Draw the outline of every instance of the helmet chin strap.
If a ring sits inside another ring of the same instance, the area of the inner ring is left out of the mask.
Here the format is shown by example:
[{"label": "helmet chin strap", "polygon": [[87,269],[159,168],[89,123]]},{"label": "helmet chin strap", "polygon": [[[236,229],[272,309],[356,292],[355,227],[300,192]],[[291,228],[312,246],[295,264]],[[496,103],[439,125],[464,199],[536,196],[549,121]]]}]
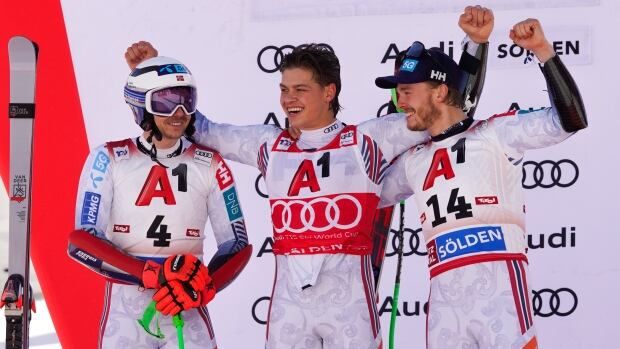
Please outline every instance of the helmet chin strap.
[{"label": "helmet chin strap", "polygon": [[149,150],[148,155],[150,156],[151,160],[157,163],[161,166],[165,168],[167,168],[167,166],[163,165],[157,158],[157,149],[155,143],[153,142],[153,138],[154,136],[156,140],[160,141],[162,140],[162,136],[161,132],[157,127],[155,124],[153,119],[151,119],[152,121],[151,122],[150,133],[146,139],[147,141],[151,146]]}]

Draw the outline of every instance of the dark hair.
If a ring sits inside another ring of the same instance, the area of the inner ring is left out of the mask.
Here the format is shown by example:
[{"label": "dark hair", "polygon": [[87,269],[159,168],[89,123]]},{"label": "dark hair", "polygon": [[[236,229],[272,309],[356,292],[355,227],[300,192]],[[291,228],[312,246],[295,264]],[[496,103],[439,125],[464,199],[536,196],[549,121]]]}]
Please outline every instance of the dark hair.
[{"label": "dark hair", "polygon": [[[462,95],[459,90],[452,86],[446,85],[448,88],[448,93],[445,102],[450,106],[456,107],[463,110],[464,104]],[[444,83],[438,81],[426,81],[433,89]]]},{"label": "dark hair", "polygon": [[329,45],[312,43],[298,46],[291,52],[285,55],[280,66],[280,73],[287,69],[298,68],[303,68],[309,70],[313,73],[313,77],[315,81],[324,87],[332,83],[336,85],[336,93],[330,104],[330,108],[334,112],[334,116],[342,109],[338,99],[339,94],[341,90],[340,65],[339,60]]}]

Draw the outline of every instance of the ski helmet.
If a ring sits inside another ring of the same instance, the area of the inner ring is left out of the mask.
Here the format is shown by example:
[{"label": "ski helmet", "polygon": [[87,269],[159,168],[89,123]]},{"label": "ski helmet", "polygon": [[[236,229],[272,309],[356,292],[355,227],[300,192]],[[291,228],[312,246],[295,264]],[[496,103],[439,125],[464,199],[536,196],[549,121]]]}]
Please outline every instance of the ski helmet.
[{"label": "ski helmet", "polygon": [[138,65],[128,77],[124,90],[124,96],[126,103],[128,103],[134,115],[135,122],[142,128],[146,130],[147,126],[144,121],[145,119],[145,113],[152,112],[152,107],[150,99],[153,92],[172,87],[187,86],[191,88],[193,92],[193,102],[194,110],[187,110],[188,108],[184,106],[185,112],[192,113],[195,111],[196,93],[196,83],[189,69],[181,62],[175,59],[168,57],[155,57],[146,60]]}]

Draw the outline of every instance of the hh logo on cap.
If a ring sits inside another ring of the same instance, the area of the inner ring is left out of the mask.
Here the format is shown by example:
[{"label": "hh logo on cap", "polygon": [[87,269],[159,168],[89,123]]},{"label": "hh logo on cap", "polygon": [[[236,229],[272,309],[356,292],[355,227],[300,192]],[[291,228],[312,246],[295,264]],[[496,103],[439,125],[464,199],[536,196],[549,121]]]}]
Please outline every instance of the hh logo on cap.
[{"label": "hh logo on cap", "polygon": [[400,70],[408,71],[409,72],[413,72],[416,67],[418,63],[418,60],[410,59],[405,59],[402,64],[400,68]]},{"label": "hh logo on cap", "polygon": [[431,73],[431,79],[443,81],[445,82],[446,80],[446,74],[447,73],[434,70],[432,70]]}]

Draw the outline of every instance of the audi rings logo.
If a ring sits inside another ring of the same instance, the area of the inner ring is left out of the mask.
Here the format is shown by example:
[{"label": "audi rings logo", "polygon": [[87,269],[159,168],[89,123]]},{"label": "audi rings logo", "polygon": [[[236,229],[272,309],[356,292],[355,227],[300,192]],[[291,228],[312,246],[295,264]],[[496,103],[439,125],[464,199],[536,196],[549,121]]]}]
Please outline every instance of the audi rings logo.
[{"label": "audi rings logo", "polygon": [[563,317],[572,314],[576,309],[578,305],[578,298],[576,294],[572,289],[563,287],[556,290],[545,288],[537,291],[532,289],[533,299],[532,303],[534,314],[541,317],[549,317],[555,315]]},{"label": "audi rings logo", "polygon": [[257,324],[265,325],[267,322],[267,315],[270,301],[270,297],[264,296],[259,298],[253,303],[251,311],[252,311],[252,317]]},{"label": "audi rings logo", "polygon": [[[268,198],[268,195],[266,194],[266,190],[264,190],[260,187],[264,187],[265,183],[265,181],[263,180],[261,181],[263,178],[262,174],[259,174],[255,181],[255,189],[258,195],[263,198]],[[261,184],[262,182],[262,186]]]},{"label": "audi rings logo", "polygon": [[567,159],[563,159],[559,161],[545,160],[540,162],[530,161],[524,161],[522,169],[523,173],[522,184],[525,189],[532,189],[537,187],[546,188],[550,188],[556,186],[564,188],[573,185],[577,180],[579,176],[579,169],[577,165],[574,161]]},{"label": "audi rings logo", "polygon": [[378,110],[377,111],[376,117],[380,117],[383,116],[388,115],[389,111],[389,107],[390,103],[389,102],[380,106]]},{"label": "audi rings logo", "polygon": [[[403,231],[403,256],[412,256],[410,255],[426,256],[427,252],[423,244],[419,234],[422,232],[421,228],[414,230],[406,227]],[[398,247],[398,231],[393,229],[391,231],[391,242],[386,252],[386,257],[390,257],[395,255]]]},{"label": "audi rings logo", "polygon": [[[273,73],[279,70],[283,59],[285,55],[291,52],[296,47],[288,44],[279,47],[272,45],[266,46],[260,50],[257,56],[257,62],[260,69],[264,72],[269,73]],[[326,48],[332,52],[334,52],[333,48],[327,44],[321,43],[316,45]]]},{"label": "audi rings logo", "polygon": [[[300,233],[308,231],[319,232],[324,232],[333,228],[342,229],[350,229],[356,226],[360,221],[362,217],[362,206],[358,199],[351,195],[343,194],[332,198],[322,197],[318,197],[309,201],[297,200],[292,200],[288,201],[278,200],[271,205],[274,228],[275,232],[280,233],[287,231],[294,233]],[[281,217],[281,224],[276,224],[275,217]],[[293,223],[294,216],[296,219]]]}]

